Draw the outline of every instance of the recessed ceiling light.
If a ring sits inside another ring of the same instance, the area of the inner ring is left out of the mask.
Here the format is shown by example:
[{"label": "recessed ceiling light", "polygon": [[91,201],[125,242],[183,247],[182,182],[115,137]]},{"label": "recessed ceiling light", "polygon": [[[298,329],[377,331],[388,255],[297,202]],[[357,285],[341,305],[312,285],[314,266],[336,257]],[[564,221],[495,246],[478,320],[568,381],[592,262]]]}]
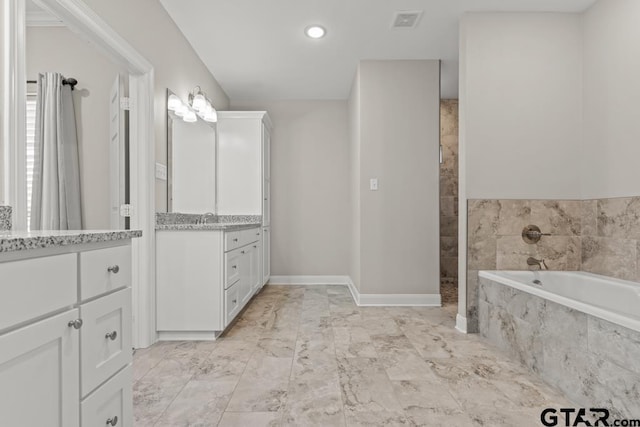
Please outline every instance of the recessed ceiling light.
[{"label": "recessed ceiling light", "polygon": [[305,34],[309,37],[314,39],[318,39],[324,37],[326,34],[326,29],[321,26],[317,25],[313,25],[308,27],[305,29]]}]

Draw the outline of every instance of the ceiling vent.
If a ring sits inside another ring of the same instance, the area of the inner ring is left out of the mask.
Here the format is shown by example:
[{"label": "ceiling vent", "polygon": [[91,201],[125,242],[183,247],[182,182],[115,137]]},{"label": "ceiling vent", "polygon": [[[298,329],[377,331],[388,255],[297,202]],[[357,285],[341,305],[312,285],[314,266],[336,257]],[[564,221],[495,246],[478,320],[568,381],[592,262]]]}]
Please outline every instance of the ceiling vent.
[{"label": "ceiling vent", "polygon": [[407,29],[414,28],[417,26],[422,15],[423,11],[399,11],[395,13],[392,28],[401,29]]}]

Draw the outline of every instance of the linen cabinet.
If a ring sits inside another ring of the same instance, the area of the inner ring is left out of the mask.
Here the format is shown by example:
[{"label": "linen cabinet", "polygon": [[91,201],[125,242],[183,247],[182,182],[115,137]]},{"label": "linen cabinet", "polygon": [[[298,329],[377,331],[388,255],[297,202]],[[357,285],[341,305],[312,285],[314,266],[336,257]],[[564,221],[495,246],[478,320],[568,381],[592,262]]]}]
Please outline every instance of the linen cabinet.
[{"label": "linen cabinet", "polygon": [[219,111],[217,124],[218,138],[218,150],[217,159],[218,171],[217,210],[219,215],[260,215],[262,219],[262,255],[259,261],[264,285],[269,279],[270,271],[269,265],[270,255],[270,208],[271,204],[270,183],[270,157],[272,124],[267,111]]}]

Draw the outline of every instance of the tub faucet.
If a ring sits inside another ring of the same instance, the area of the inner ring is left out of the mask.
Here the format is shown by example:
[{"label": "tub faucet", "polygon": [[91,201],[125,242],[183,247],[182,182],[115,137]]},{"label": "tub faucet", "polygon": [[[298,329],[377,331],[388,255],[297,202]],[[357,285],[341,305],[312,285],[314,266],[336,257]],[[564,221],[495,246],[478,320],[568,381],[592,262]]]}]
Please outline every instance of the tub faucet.
[{"label": "tub faucet", "polygon": [[548,268],[543,258],[539,260],[535,258],[531,257],[527,258],[527,263],[529,266],[533,266],[537,265],[538,266],[540,270],[548,270]]}]

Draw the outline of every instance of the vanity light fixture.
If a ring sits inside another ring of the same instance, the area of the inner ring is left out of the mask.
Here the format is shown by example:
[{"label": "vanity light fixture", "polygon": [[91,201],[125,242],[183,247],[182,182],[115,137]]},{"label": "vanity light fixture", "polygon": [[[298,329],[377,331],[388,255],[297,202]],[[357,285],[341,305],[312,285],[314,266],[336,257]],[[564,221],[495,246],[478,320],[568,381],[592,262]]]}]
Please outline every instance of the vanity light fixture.
[{"label": "vanity light fixture", "polygon": [[168,109],[175,112],[181,105],[182,107],[182,102],[176,95],[172,94],[171,94],[168,99],[167,106]]},{"label": "vanity light fixture", "polygon": [[188,112],[184,115],[183,120],[185,122],[192,123],[197,121],[197,117],[195,112],[192,110],[188,110]]},{"label": "vanity light fixture", "polygon": [[201,86],[196,86],[189,94],[188,102],[191,107],[199,117],[208,122],[217,122],[217,113],[211,102],[207,97],[200,87]]},{"label": "vanity light fixture", "polygon": [[315,39],[319,39],[325,36],[326,34],[326,30],[324,27],[317,25],[310,25],[312,26],[308,26],[305,30],[305,34],[310,38]]}]

